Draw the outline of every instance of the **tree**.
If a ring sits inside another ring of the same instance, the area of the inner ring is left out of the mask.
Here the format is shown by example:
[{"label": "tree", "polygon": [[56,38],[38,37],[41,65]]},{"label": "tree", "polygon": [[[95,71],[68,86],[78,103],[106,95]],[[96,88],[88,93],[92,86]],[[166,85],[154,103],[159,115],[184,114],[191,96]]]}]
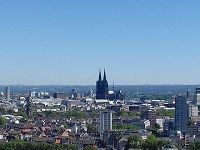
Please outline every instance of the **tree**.
[{"label": "tree", "polygon": [[131,136],[128,138],[128,139],[127,143],[125,147],[125,150],[127,150],[131,148],[140,149],[142,146],[142,141],[143,143],[141,136],[135,135]]},{"label": "tree", "polygon": [[146,150],[157,150],[158,149],[157,144],[157,138],[153,135],[151,135],[147,137],[147,139],[143,145],[143,148]]},{"label": "tree", "polygon": [[97,148],[93,146],[89,145],[86,146],[82,149],[85,150],[97,150]]},{"label": "tree", "polygon": [[78,150],[77,146],[69,144],[65,145],[48,144],[46,143],[31,143],[23,141],[11,141],[13,142],[4,143],[0,143],[0,150],[67,150],[65,149],[74,150]]},{"label": "tree", "polygon": [[168,141],[158,140],[157,139],[154,135],[149,135],[151,136],[148,136],[146,140],[142,145],[142,149],[147,150],[161,150],[162,148],[163,147],[169,145],[169,142]]},{"label": "tree", "polygon": [[0,125],[5,125],[7,123],[7,119],[3,117],[0,117]]},{"label": "tree", "polygon": [[168,110],[162,109],[158,109],[156,112],[158,116],[164,116],[171,117],[171,118],[175,116],[175,110]]},{"label": "tree", "polygon": [[196,141],[191,143],[190,144],[188,148],[190,150],[199,150],[200,148],[200,141]]},{"label": "tree", "polygon": [[159,124],[157,123],[156,122],[153,126],[154,129],[159,130],[161,128]]},{"label": "tree", "polygon": [[87,124],[87,131],[90,132],[96,132],[97,130],[94,124]]}]

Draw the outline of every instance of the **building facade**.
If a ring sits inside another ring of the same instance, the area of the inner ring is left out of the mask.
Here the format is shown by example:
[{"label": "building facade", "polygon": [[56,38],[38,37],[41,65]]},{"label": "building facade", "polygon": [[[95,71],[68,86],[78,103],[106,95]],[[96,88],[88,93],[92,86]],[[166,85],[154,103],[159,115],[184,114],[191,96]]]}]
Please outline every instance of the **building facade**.
[{"label": "building facade", "polygon": [[96,99],[108,99],[108,83],[106,77],[106,73],[104,69],[104,75],[102,80],[101,74],[101,70],[99,73],[99,78],[97,82],[96,83]]},{"label": "building facade", "polygon": [[111,131],[112,129],[112,112],[110,111],[104,111],[106,112],[101,112],[100,115],[100,129],[99,127],[100,131],[100,138],[103,139],[104,132],[107,131]]},{"label": "building facade", "polygon": [[199,107],[200,105],[200,87],[196,88],[196,90],[195,95],[196,93],[195,97],[196,103]]},{"label": "building facade", "polygon": [[188,104],[188,118],[195,117],[199,116],[198,115],[198,106],[196,105]]},{"label": "building facade", "polygon": [[188,113],[187,107],[188,109],[187,105],[187,101],[186,97],[182,96],[177,96],[175,99],[175,127],[177,131],[186,132],[187,130],[187,126],[188,116],[187,111]]},{"label": "building facade", "polygon": [[5,96],[6,100],[8,100],[9,102],[10,98],[10,89],[11,88],[7,87],[5,89]]}]

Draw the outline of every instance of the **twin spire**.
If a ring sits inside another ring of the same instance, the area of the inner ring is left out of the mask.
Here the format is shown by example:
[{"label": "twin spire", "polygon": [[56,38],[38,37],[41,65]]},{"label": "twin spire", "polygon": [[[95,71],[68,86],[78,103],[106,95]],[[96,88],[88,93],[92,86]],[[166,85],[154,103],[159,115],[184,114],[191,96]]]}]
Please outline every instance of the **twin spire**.
[{"label": "twin spire", "polygon": [[[104,68],[104,72],[103,81],[106,81],[106,73]],[[99,81],[102,81],[101,73],[101,69],[99,72]]]}]

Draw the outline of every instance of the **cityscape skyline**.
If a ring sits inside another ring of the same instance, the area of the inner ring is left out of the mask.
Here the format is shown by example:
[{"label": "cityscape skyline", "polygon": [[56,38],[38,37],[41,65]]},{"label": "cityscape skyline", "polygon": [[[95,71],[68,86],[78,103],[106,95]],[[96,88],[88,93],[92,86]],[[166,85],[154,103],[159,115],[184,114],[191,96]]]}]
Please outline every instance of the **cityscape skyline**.
[{"label": "cityscape skyline", "polygon": [[17,2],[12,0],[10,1],[0,1],[0,50],[1,54],[0,65],[1,69],[0,82],[1,85],[94,85],[95,83],[99,68],[106,68],[109,84],[116,83],[116,85],[172,85],[176,84],[185,85],[192,84],[196,85],[200,84],[200,71],[199,67],[200,61],[198,57],[200,55],[199,32],[200,22],[198,18],[200,2],[198,1],[189,2],[181,1],[156,1],[152,2],[144,1],[128,1],[124,2],[120,1],[66,1],[62,0],[58,1],[28,1],[22,0]]}]

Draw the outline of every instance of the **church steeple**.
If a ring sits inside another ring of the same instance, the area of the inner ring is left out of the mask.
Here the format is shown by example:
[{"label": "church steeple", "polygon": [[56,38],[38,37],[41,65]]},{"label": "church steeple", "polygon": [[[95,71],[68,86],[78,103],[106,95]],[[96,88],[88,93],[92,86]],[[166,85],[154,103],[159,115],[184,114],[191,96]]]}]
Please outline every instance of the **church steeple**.
[{"label": "church steeple", "polygon": [[107,83],[105,68],[104,71],[103,79],[102,81],[101,71],[99,71],[99,78],[97,82],[96,83],[96,99],[107,99],[108,97],[108,81]]},{"label": "church steeple", "polygon": [[106,74],[105,69],[104,67],[104,72],[103,81],[106,81]]},{"label": "church steeple", "polygon": [[102,81],[101,74],[101,70],[99,70],[99,77],[98,81]]}]

